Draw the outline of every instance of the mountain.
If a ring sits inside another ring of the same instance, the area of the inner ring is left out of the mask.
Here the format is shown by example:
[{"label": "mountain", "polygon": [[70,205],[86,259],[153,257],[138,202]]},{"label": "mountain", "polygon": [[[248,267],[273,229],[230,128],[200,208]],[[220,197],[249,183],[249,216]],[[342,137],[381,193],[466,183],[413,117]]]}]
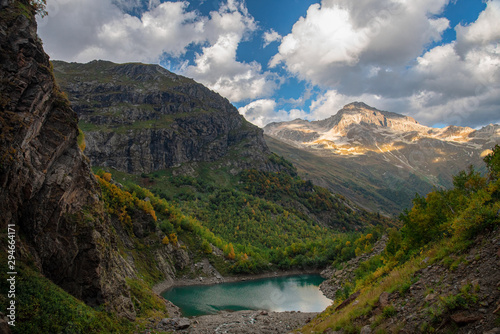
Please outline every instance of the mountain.
[{"label": "mountain", "polygon": [[[172,73],[159,66],[136,63],[118,64],[102,61],[94,61],[84,64],[53,61],[55,76],[62,89],[68,96],[79,117],[79,125],[85,136],[85,153],[95,168],[102,168],[117,176],[119,172],[128,174],[122,181],[133,180],[169,200],[178,200],[191,209],[196,206],[190,201],[203,198],[208,201],[206,189],[196,188],[192,183],[213,185],[212,192],[226,188],[236,189],[252,195],[262,197],[298,214],[307,222],[335,228],[351,230],[368,225],[371,218],[359,218],[365,215],[364,211],[353,208],[342,199],[321,190],[315,190],[312,184],[294,178],[296,174],[295,168],[283,159],[271,153],[264,140],[262,129],[248,123],[226,99],[190,79]],[[325,196],[317,201],[327,200],[331,202],[322,208],[312,207],[307,198],[319,196]],[[248,170],[257,170],[252,176],[256,185],[241,190],[241,185],[247,183]],[[278,185],[273,194],[269,194],[266,184],[257,189],[258,182]],[[280,198],[275,197],[286,183],[289,191]],[[172,180],[174,176],[190,177],[195,179]],[[268,174],[283,171],[289,176]],[[157,175],[168,175],[169,182]],[[235,221],[241,218],[226,217]],[[227,233],[228,225],[221,234]]]},{"label": "mountain", "polygon": [[[56,84],[50,68],[49,58],[44,52],[36,31],[34,12],[29,1],[9,1],[0,2],[0,128],[0,225],[4,241],[2,245],[2,263],[7,263],[7,227],[16,232],[15,247],[13,266],[9,271],[22,271],[22,263],[30,263],[45,276],[74,296],[92,306],[102,306],[130,319],[135,319],[135,312],[122,268],[124,261],[117,251],[117,241],[101,201],[99,187],[91,172],[88,161],[77,145],[78,130],[77,117]],[[18,285],[27,278],[18,275]]]},{"label": "mountain", "polygon": [[311,122],[299,119],[293,121],[268,124],[264,129],[271,150],[292,161],[302,176],[343,195],[360,205],[372,210],[379,210],[393,215],[410,205],[415,193],[426,194],[434,187],[451,187],[452,175],[470,165],[481,166],[482,159],[496,143],[500,143],[500,125],[489,125],[479,130],[463,127],[449,126],[442,129],[429,127],[420,124],[413,118],[395,113],[378,110],[360,102],[356,102],[347,105],[328,119]]},{"label": "mountain", "polygon": [[271,154],[263,139],[262,130],[247,122],[225,98],[192,80],[172,73],[157,65],[149,65],[137,63],[117,64],[105,61],[93,61],[87,64],[69,63],[54,61],[54,72],[57,80],[63,91],[67,93],[74,109],[78,113],[80,127],[85,133],[86,148],[85,152],[93,165],[109,167],[129,173],[149,173],[167,168],[183,166],[186,171],[194,170],[200,162],[217,162],[217,168],[225,168],[234,173],[244,169],[255,168],[268,171],[277,171],[282,168],[268,159]]}]

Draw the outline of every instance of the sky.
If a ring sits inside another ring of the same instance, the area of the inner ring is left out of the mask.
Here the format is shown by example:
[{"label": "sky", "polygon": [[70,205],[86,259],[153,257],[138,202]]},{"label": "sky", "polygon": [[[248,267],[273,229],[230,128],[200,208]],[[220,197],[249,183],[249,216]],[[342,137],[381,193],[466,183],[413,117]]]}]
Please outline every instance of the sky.
[{"label": "sky", "polygon": [[138,62],[158,64],[175,73],[192,78],[219,93],[233,103],[247,120],[261,127],[269,123],[297,119],[318,120],[328,118],[349,102],[362,101],[375,108],[411,116],[424,125],[441,127],[449,125],[468,126],[476,128],[492,123],[500,123],[500,0],[257,0],[196,0],[192,1],[136,0],[47,0],[48,17],[38,18],[38,32],[51,59],[85,63],[98,58],[119,63]]}]

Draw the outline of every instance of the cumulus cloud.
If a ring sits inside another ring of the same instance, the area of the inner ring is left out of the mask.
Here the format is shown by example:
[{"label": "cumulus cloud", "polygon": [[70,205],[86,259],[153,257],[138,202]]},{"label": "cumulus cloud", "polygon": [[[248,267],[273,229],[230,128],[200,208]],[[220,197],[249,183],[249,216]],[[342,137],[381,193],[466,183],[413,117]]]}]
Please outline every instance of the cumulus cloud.
[{"label": "cumulus cloud", "polygon": [[[270,69],[265,72],[259,62],[238,60],[238,49],[241,43],[255,37],[261,29],[246,7],[244,0],[225,0],[219,3],[214,1],[213,11],[206,15],[190,8],[188,1],[141,0],[52,0],[48,2],[49,16],[39,20],[39,31],[45,48],[53,59],[84,62],[96,59],[104,59],[119,62],[139,61],[156,63],[167,57],[181,73],[191,77],[236,102],[249,101],[240,111],[255,124],[264,125],[269,122],[297,118],[319,119],[331,116],[345,104],[354,101],[363,101],[380,109],[407,114],[427,125],[439,123],[476,126],[499,121],[500,97],[500,0],[490,0],[475,22],[455,26],[456,40],[448,44],[441,44],[441,36],[451,23],[440,15],[450,0],[426,0],[412,1],[390,0],[324,0],[309,7],[305,16],[297,21],[289,34],[282,36],[268,26],[261,36],[264,47],[274,42],[279,42],[278,53],[269,60]],[[270,99],[283,81],[281,66],[291,75],[303,81],[315,92],[322,91],[311,103],[309,91],[297,100]],[[303,108],[309,102],[309,115],[299,109],[284,111],[280,106],[292,104],[291,108]]]},{"label": "cumulus cloud", "polygon": [[265,48],[266,47],[273,42],[280,41],[282,40],[282,36],[273,29],[269,29],[271,30],[264,32],[263,37],[264,43],[263,47]]},{"label": "cumulus cloud", "polygon": [[[47,50],[52,58],[70,61],[87,62],[96,59],[103,59],[118,62],[140,61],[157,64],[164,55],[171,57],[182,57],[191,45],[203,46],[202,51],[194,60],[195,64],[191,66],[188,61],[179,61],[181,74],[190,76],[235,102],[269,96],[273,93],[277,85],[275,74],[263,72],[260,64],[256,62],[247,63],[236,60],[236,53],[239,43],[249,37],[257,28],[257,23],[249,13],[243,1],[231,0],[221,3],[219,8],[205,17],[196,11],[188,11],[188,1],[168,2],[161,3],[157,0],[150,0],[147,5],[137,0],[54,0],[48,8],[49,16],[39,20],[39,31]],[[140,13],[136,15],[130,15],[126,12]]]},{"label": "cumulus cloud", "polygon": [[287,111],[281,109],[277,111],[277,104],[274,100],[268,99],[262,99],[251,102],[247,105],[243,107],[239,108],[239,112],[250,122],[260,127],[262,127],[272,122],[277,122],[293,120],[299,118],[303,118],[307,117],[307,113],[303,111],[298,109],[294,109]]},{"label": "cumulus cloud", "polygon": [[246,63],[238,61],[236,53],[239,43],[257,29],[257,24],[244,5],[244,3],[230,0],[226,6],[222,6],[219,11],[211,13],[211,20],[206,24],[210,37],[211,44],[203,48],[201,53],[197,54],[194,61],[195,65],[188,66],[183,70],[183,74],[194,78],[234,102],[269,96],[273,93],[277,86],[277,76],[268,72],[262,72],[262,66],[257,62]]},{"label": "cumulus cloud", "polygon": [[234,102],[240,101],[253,98],[272,95],[276,87],[275,75],[268,73],[263,73],[260,63],[254,62],[250,63],[238,62],[236,59],[236,50],[240,40],[240,36],[233,34],[221,35],[215,44],[204,48],[201,54],[196,55],[195,65],[189,66],[183,71],[185,75],[190,76]]},{"label": "cumulus cloud", "polygon": [[429,124],[438,123],[477,126],[499,121],[500,97],[500,29],[497,24],[500,19],[500,1],[489,1],[485,10],[481,13],[476,21],[466,26],[458,25],[455,29],[457,33],[457,40],[449,44],[438,46],[430,50],[417,59],[417,63],[411,70],[408,75],[413,81],[419,83],[413,93],[408,98],[409,109],[417,118]]},{"label": "cumulus cloud", "polygon": [[[302,79],[324,87],[332,87],[339,86],[340,81],[356,72],[362,75],[373,66],[403,66],[421,54],[426,44],[440,39],[443,31],[448,28],[449,22],[444,18],[432,18],[441,11],[448,0],[429,0],[403,3],[390,0],[372,1],[323,0],[321,4],[314,4],[309,7],[306,17],[298,20],[292,28],[292,32],[283,38],[278,52],[270,62],[270,67],[275,67],[282,62],[288,71]],[[356,75],[353,79],[360,79]]]},{"label": "cumulus cloud", "polygon": [[449,28],[449,20],[437,17],[449,0],[429,0],[408,2],[359,0],[355,2],[346,0],[323,0],[321,4],[310,5],[306,16],[295,23],[291,33],[283,38],[278,53],[271,59],[270,66],[276,67],[282,64],[292,75],[324,88],[325,92],[316,98],[310,105],[310,119],[320,119],[328,117],[337,112],[344,104],[354,101],[363,101],[378,108],[411,115],[427,126],[438,123],[476,126],[499,120],[500,72],[500,0],[488,1],[486,8],[472,24],[456,26],[457,40],[451,43],[438,45],[426,51],[429,43],[440,41],[442,33]]},{"label": "cumulus cloud", "polygon": [[457,51],[462,55],[472,48],[488,45],[493,42],[499,43],[500,37],[500,25],[497,23],[500,22],[500,2],[496,1],[489,1],[486,8],[480,15],[475,23],[465,26],[459,25],[455,28],[457,35]]},{"label": "cumulus cloud", "polygon": [[[206,40],[205,31],[206,18],[199,17],[196,12],[186,10],[188,2],[167,2],[155,5],[150,11],[146,11],[139,18],[125,13],[116,5],[108,0],[54,0],[48,8],[49,15],[39,21],[39,32],[46,48],[52,58],[72,61],[87,62],[96,59],[105,59],[120,62],[134,61],[157,62],[163,52],[177,56],[184,53],[187,46],[193,43],[200,43]],[[134,3],[120,2],[124,6],[132,6]]]}]

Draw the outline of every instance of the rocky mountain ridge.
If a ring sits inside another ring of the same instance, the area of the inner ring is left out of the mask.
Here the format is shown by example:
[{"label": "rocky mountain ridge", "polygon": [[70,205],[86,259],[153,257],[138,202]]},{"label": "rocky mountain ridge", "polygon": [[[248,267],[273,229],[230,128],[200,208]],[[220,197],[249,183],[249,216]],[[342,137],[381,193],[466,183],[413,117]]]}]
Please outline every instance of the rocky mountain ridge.
[{"label": "rocky mountain ridge", "polygon": [[442,129],[429,127],[420,124],[411,117],[391,112],[382,111],[360,102],[354,102],[345,106],[334,115],[324,120],[314,121],[307,121],[299,119],[290,122],[270,123],[264,129],[266,134],[298,147],[305,148],[328,150],[340,155],[358,155],[365,154],[370,151],[378,153],[382,153],[399,149],[397,145],[410,145],[425,139],[434,139],[449,143],[459,143],[467,148],[473,148],[480,151],[491,149],[500,137],[500,124],[491,124],[479,130],[475,130],[468,127],[448,126]]},{"label": "rocky mountain ridge", "polygon": [[264,128],[268,144],[273,151],[293,162],[302,176],[343,195],[366,208],[391,214],[397,214],[400,210],[409,206],[415,193],[426,194],[434,187],[451,187],[452,175],[472,164],[483,169],[482,159],[496,143],[500,143],[500,125],[492,124],[478,130],[461,127],[451,126],[441,129],[424,126],[410,117],[376,109],[358,101],[347,105],[336,114],[325,120],[311,122],[299,119],[290,122],[272,123]]},{"label": "rocky mountain ridge", "polygon": [[[55,329],[64,317],[57,313],[70,300],[80,313],[74,321],[80,325],[92,327],[88,309],[102,310],[109,318],[94,321],[112,326],[112,321],[132,320],[145,315],[138,297],[160,300],[157,304],[159,311],[165,301],[157,297],[147,286],[144,277],[149,274],[149,280],[172,281],[180,271],[189,274],[198,271],[193,260],[195,251],[186,247],[182,241],[166,244],[162,240],[165,236],[152,216],[136,208],[130,208],[131,218],[128,225],[117,215],[111,215],[100,186],[91,170],[89,159],[82,153],[78,143],[79,132],[77,114],[73,111],[67,98],[56,84],[48,57],[45,53],[36,32],[35,10],[27,0],[1,0],[0,5],[0,210],[0,228],[4,231],[3,238],[7,239],[7,227],[16,230],[15,269],[10,271],[17,271],[16,319],[24,325],[16,328],[29,328],[31,320],[40,325],[45,317],[54,317],[47,326]],[[57,304],[45,310],[38,298],[48,299],[44,291],[38,291],[25,299],[22,295],[35,288],[39,272],[42,282],[52,282],[46,286],[47,291],[55,291]],[[7,264],[7,242],[1,243],[3,266]],[[4,288],[7,281],[3,280],[0,301],[3,307],[8,301]],[[10,333],[2,314],[0,318],[0,331]],[[132,194],[122,192],[122,199]],[[80,301],[91,307],[85,310]],[[63,310],[69,315],[73,310]]]},{"label": "rocky mountain ridge", "polygon": [[62,89],[67,93],[72,104],[80,119],[80,126],[86,137],[86,153],[93,165],[109,167],[129,173],[148,173],[159,170],[184,165],[195,165],[200,162],[218,162],[218,167],[225,167],[234,172],[251,168],[275,172],[281,168],[267,158],[271,153],[267,147],[262,135],[262,130],[248,123],[226,99],[190,79],[176,75],[157,65],[149,65],[136,63],[118,64],[102,61],[93,61],[87,64],[67,63],[54,60],[55,75]]}]

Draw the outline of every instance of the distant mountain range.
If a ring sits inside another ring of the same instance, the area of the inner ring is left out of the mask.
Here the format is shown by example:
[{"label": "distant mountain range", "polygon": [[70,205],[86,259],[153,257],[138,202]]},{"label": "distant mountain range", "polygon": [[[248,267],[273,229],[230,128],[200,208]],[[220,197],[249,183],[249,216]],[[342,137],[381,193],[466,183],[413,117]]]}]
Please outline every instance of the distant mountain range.
[{"label": "distant mountain range", "polygon": [[344,195],[360,205],[370,209],[392,214],[398,213],[402,208],[409,207],[416,192],[425,195],[434,187],[448,187],[452,185],[452,175],[470,165],[475,165],[480,170],[484,170],[483,158],[495,144],[500,143],[500,124],[491,124],[478,130],[466,127],[449,126],[441,129],[429,127],[420,124],[413,118],[396,113],[378,110],[361,102],[355,102],[345,106],[334,115],[324,120],[310,121],[299,119],[293,121],[268,124],[264,129],[270,149],[293,162],[303,176],[333,191]]}]

